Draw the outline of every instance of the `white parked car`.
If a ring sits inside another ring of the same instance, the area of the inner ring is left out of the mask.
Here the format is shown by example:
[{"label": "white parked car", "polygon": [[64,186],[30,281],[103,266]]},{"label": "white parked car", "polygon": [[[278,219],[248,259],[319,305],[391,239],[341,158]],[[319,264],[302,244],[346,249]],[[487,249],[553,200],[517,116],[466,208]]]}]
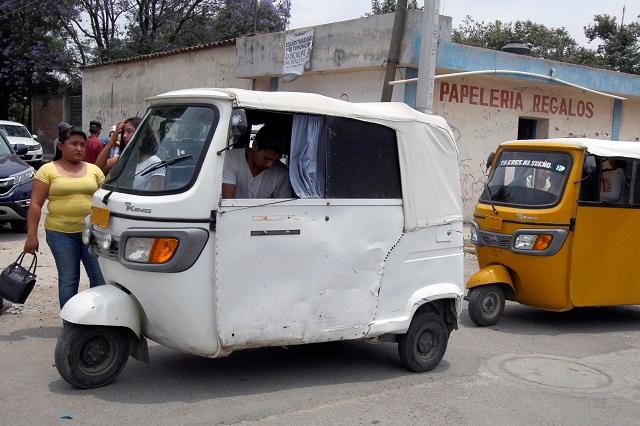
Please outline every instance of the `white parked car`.
[{"label": "white parked car", "polygon": [[37,140],[37,136],[31,134],[25,126],[17,122],[0,120],[0,130],[7,138],[15,150],[18,144],[24,144],[27,148],[27,153],[19,156],[21,159],[32,165],[38,166],[37,165],[41,164],[43,157],[43,150],[41,145]]}]

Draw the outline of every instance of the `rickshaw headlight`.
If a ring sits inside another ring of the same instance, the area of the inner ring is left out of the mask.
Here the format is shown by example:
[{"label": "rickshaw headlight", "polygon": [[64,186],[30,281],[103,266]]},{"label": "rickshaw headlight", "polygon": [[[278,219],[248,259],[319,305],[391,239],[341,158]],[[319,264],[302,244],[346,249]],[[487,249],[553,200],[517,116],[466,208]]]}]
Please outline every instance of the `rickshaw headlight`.
[{"label": "rickshaw headlight", "polygon": [[98,244],[103,250],[107,251],[111,248],[113,240],[111,234],[103,234],[101,235],[96,235],[96,239]]},{"label": "rickshaw headlight", "polygon": [[476,224],[472,222],[470,228],[470,239],[472,243],[477,244],[478,244],[479,240],[478,233],[477,225]]},{"label": "rickshaw headlight", "polygon": [[179,240],[175,238],[160,237],[156,238],[140,237],[132,237],[127,239],[125,246],[124,256],[126,260],[133,262],[159,264],[165,263],[172,259],[176,252],[179,246]]},{"label": "rickshaw headlight", "polygon": [[91,242],[91,231],[89,228],[85,228],[82,232],[82,240],[83,244],[87,245],[88,244]]},{"label": "rickshaw headlight", "polygon": [[514,248],[520,250],[528,250],[539,251],[546,250],[550,245],[553,239],[553,236],[548,234],[521,234],[516,237],[514,244]]}]

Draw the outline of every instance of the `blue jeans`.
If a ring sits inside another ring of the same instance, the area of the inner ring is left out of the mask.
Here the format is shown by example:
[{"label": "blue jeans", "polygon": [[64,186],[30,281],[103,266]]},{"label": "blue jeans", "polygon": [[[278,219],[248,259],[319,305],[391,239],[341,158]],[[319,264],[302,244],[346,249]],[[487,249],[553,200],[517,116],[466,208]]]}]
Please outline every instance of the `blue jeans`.
[{"label": "blue jeans", "polygon": [[80,262],[83,263],[90,282],[90,288],[104,284],[104,280],[98,264],[97,258],[90,253],[87,245],[83,244],[82,240],[81,233],[64,233],[50,230],[46,230],[46,240],[54,257],[58,273],[59,300],[61,309],[71,297],[77,294],[80,280]]}]

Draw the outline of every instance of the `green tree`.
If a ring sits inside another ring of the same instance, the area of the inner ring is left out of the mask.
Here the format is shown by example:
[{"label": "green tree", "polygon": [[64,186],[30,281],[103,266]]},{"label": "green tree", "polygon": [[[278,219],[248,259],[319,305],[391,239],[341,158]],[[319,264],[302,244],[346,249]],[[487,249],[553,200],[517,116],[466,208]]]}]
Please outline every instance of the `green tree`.
[{"label": "green tree", "polygon": [[608,68],[614,70],[629,73],[640,74],[640,20],[626,24],[622,23],[618,25],[616,18],[606,15],[596,15],[594,18],[594,23],[585,27],[585,34],[589,41],[599,40],[601,41],[596,50],[598,59]]},{"label": "green tree", "polygon": [[17,0],[0,0],[0,37],[2,41],[0,52],[0,119],[8,119],[10,111],[20,111],[21,117],[12,117],[24,122],[29,126],[31,97],[37,94],[51,94],[64,87],[77,76],[77,69],[74,65],[73,57],[61,33],[58,16],[73,16],[74,12],[62,2],[55,0],[42,0],[35,2],[25,2]]},{"label": "green tree", "polygon": [[525,43],[531,47],[531,56],[552,60],[570,62],[575,62],[587,65],[599,65],[599,61],[594,52],[579,45],[564,27],[556,28],[551,28],[529,21],[503,22],[498,20],[488,23],[475,21],[470,16],[466,16],[460,26],[453,30],[452,42],[496,50],[500,50],[510,42],[517,41]]},{"label": "green tree", "polygon": [[[391,13],[395,12],[397,0],[372,0],[371,4],[372,12],[368,15],[379,15]],[[411,10],[423,9],[417,5],[417,0],[408,0],[407,8]]]}]

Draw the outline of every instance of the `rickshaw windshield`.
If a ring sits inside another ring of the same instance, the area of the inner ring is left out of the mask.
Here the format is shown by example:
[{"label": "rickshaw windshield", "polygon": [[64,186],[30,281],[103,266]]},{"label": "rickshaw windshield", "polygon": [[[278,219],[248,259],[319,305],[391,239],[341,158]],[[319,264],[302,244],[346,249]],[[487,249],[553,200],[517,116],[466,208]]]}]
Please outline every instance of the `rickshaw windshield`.
[{"label": "rickshaw windshield", "polygon": [[564,153],[533,151],[503,151],[496,163],[495,169],[491,175],[487,186],[481,196],[479,201],[527,207],[547,207],[557,204],[562,196],[571,167],[571,155]]},{"label": "rickshaw windshield", "polygon": [[180,106],[155,107],[150,109],[105,182],[105,188],[130,193],[164,193],[182,191],[195,180],[200,165],[206,152],[206,147],[212,138],[217,122],[217,110],[210,106]]}]

